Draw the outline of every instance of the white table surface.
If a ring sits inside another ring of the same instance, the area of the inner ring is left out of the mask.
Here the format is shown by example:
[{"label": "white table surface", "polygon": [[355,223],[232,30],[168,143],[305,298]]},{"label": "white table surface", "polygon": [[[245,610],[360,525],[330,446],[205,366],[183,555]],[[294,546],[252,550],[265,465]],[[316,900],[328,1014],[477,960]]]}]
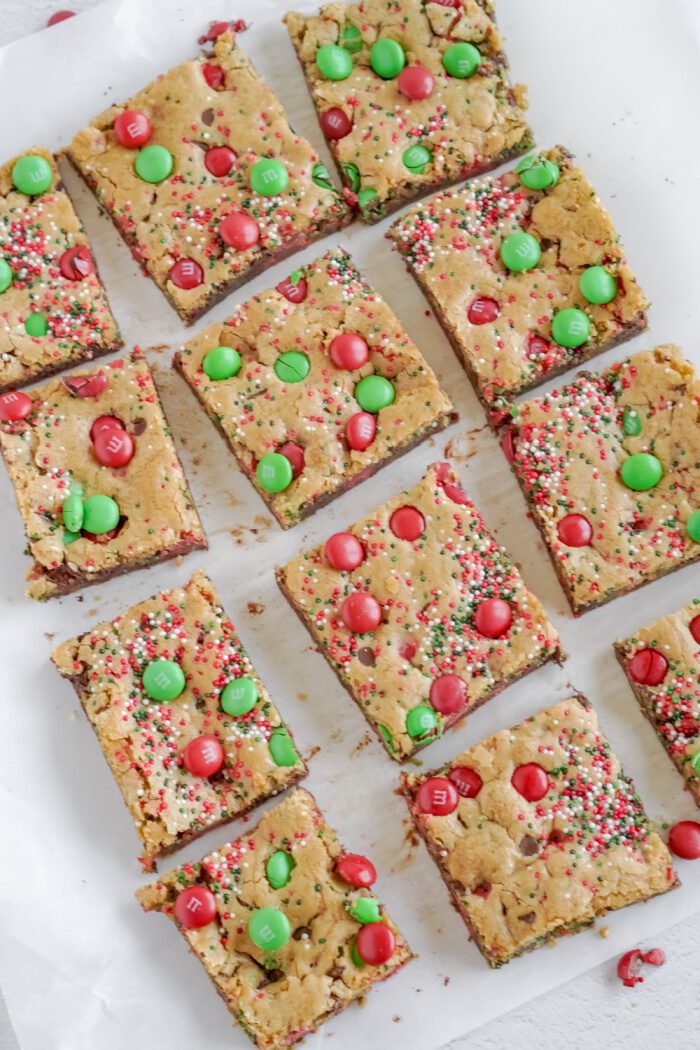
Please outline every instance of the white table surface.
[{"label": "white table surface", "polygon": [[[584,976],[571,982],[449,1045],[449,1050],[499,1050],[512,1044],[524,1050],[549,1047],[554,1039],[563,1040],[576,1050],[603,1047],[607,1050],[658,1046],[676,1039],[686,1046],[694,1045],[700,1022],[700,999],[697,982],[697,968],[700,957],[700,918],[700,913],[694,919],[667,930],[656,942],[667,954],[667,965],[658,970],[647,966],[648,980],[634,989],[623,988],[616,976],[613,962],[597,967]],[[21,36],[41,30],[50,14],[65,6],[52,0],[0,0],[0,47]],[[0,1050],[21,1050],[12,1031],[0,992]],[[242,0],[232,7],[229,0],[222,0],[222,17],[244,17],[249,0]],[[94,5],[97,0],[67,0],[65,7],[78,12]],[[163,1047],[150,1045],[149,1050],[165,1050],[168,1036],[164,1034]]]}]

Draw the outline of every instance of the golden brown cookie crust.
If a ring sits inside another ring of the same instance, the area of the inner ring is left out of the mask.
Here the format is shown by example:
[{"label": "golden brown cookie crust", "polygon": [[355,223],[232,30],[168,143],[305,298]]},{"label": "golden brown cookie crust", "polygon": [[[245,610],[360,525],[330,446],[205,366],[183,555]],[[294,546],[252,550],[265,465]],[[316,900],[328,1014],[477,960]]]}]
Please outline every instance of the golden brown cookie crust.
[{"label": "golden brown cookie crust", "polygon": [[[312,182],[312,171],[319,158],[309,143],[292,132],[279,100],[257,74],[247,56],[236,46],[234,34],[227,30],[213,44],[213,54],[192,59],[167,72],[122,105],[112,106],[76,135],[68,151],[69,158],[89,184],[137,258],[186,323],[192,322],[223,296],[256,273],[348,221],[352,214],[337,190]],[[113,130],[115,118],[126,109],[145,112],[154,128],[149,143],[167,147],[174,159],[172,176],[153,185],[140,179],[133,170],[137,151],[118,144]],[[287,190],[274,197],[257,196],[250,188],[250,170],[256,161],[271,156],[281,160],[289,173]],[[258,243],[244,250],[229,249],[218,234],[219,223],[226,214],[242,211],[255,219],[261,235]],[[230,146],[237,155],[231,172],[223,178],[211,174],[204,163],[208,148]],[[170,277],[173,264],[186,258],[202,268],[203,282],[188,290],[177,286]],[[202,71],[207,65],[223,71],[222,89],[211,88]]]},{"label": "golden brown cookie crust", "polygon": [[[519,572],[490,533],[476,508],[459,487],[459,480],[448,464],[435,464],[417,485],[378,508],[371,516],[346,530],[359,538],[365,550],[365,560],[352,572],[339,572],[329,565],[322,546],[301,554],[276,572],[279,584],[340,679],[392,756],[404,760],[513,681],[549,660],[563,657],[559,638],[538,598],[526,587]],[[460,676],[466,685],[466,706],[451,716],[435,712],[436,728],[418,739],[408,734],[407,717],[413,709],[429,704],[430,687],[435,678],[448,674]],[[369,592],[382,606],[382,620],[376,631],[363,635],[352,634],[342,621],[340,611],[345,598],[354,591]],[[501,639],[487,639],[474,626],[475,608],[488,597],[502,598],[512,608],[512,625]],[[416,543],[394,536],[390,523],[393,511],[406,506],[418,509],[427,526]]]},{"label": "golden brown cookie crust", "polygon": [[[293,12],[284,18],[319,115],[334,107],[342,110],[353,124],[350,134],[328,143],[346,185],[358,195],[361,217],[372,223],[404,202],[439,186],[482,172],[531,147],[533,140],[522,110],[527,106],[524,86],[511,87],[502,41],[494,20],[493,5],[485,0],[467,0],[456,9],[417,0],[404,0],[399,6],[389,0],[365,0],[360,4],[327,3],[315,17]],[[370,68],[370,47],[380,38],[396,39],[404,49],[406,65],[418,65],[432,73],[436,85],[428,99],[409,101],[398,89],[396,79],[383,80]],[[353,70],[347,79],[336,81],[323,78],[315,62],[318,48],[327,44],[342,44],[345,31],[358,32],[353,45]],[[482,60],[477,72],[468,80],[448,76],[441,61],[448,47],[463,41],[477,46]],[[402,158],[405,151],[416,144],[427,148],[432,158],[423,171],[407,169]]]},{"label": "golden brown cookie crust", "polygon": [[[426,776],[402,774],[402,789],[417,828],[428,847],[475,942],[490,965],[496,967],[563,934],[576,932],[607,912],[664,893],[678,884],[669,851],[648,821],[641,802],[599,726],[595,712],[582,697],[575,696],[465,750],[446,766]],[[452,770],[465,767],[479,775],[483,784],[473,797],[459,795],[455,810],[443,816],[424,812],[416,798],[421,784],[432,777],[449,778]],[[533,762],[549,774],[549,790],[538,802],[529,802],[510,781],[516,769]]]},{"label": "golden brown cookie crust", "polygon": [[[219,848],[198,863],[185,865],[163,875],[158,881],[137,891],[137,897],[145,911],[157,910],[174,920],[173,908],[179,892],[192,885],[207,885],[217,897],[217,920],[198,930],[178,927],[231,1012],[260,1050],[272,1050],[295,1042],[354,1001],[361,999],[376,982],[384,980],[413,957],[409,947],[380,905],[381,920],[393,931],[397,945],[387,964],[356,966],[352,953],[360,926],[348,910],[359,898],[375,896],[369,890],[352,888],[335,870],[335,864],[343,851],[334,831],[326,823],[310,793],[299,788],[263,816],[259,824],[240,839]],[[289,942],[271,958],[254,945],[246,930],[251,911],[268,906],[284,911],[293,931]],[[295,863],[287,886],[274,890],[266,876],[265,865],[272,853],[281,849],[289,853]]]},{"label": "golden brown cookie crust", "polygon": [[[559,179],[553,187],[536,191],[523,186],[513,170],[495,178],[473,180],[462,187],[435,196],[408,212],[393,224],[388,234],[433,308],[493,422],[501,422],[509,399],[646,329],[648,302],[628,265],[614,223],[583,172],[565,148],[560,146],[538,155],[559,166]],[[538,267],[523,273],[508,271],[500,259],[500,249],[505,238],[524,229],[540,243],[543,252]],[[584,311],[590,322],[590,337],[581,347],[567,349],[551,339],[551,320],[558,311],[574,307]],[[608,304],[590,304],[579,291],[579,279],[586,268],[601,264],[618,282],[618,295]],[[470,322],[469,309],[479,297],[494,301],[500,309],[496,319],[487,324]]]},{"label": "golden brown cookie crust", "polygon": [[[93,260],[93,271],[79,280],[69,280],[61,273],[60,258],[69,249],[80,247],[90,251],[88,238],[68,196],[61,186],[61,179],[54,157],[47,150],[37,147],[16,156],[0,167],[0,259],[4,259],[13,271],[12,283],[0,296],[0,392],[47,376],[64,368],[117,350],[123,343]],[[26,155],[41,157],[50,164],[53,174],[52,186],[42,194],[30,197],[13,187],[12,171],[16,162]],[[47,335],[33,337],[26,333],[25,322],[31,313],[43,313],[49,325]]]},{"label": "golden brown cookie crust", "polygon": [[[28,574],[28,596],[41,599],[63,594],[88,584],[207,545],[147,362],[137,351],[129,356],[112,362],[97,371],[83,371],[60,379],[56,378],[29,392],[33,404],[31,414],[20,422],[0,424],[0,447],[9,471],[28,541],[28,552],[35,562]],[[70,491],[71,482],[82,485],[84,497],[100,493],[116,500],[121,516],[118,534],[105,542],[96,542],[83,534],[67,545],[61,509]],[[129,465],[113,470],[100,464],[93,454],[90,433],[94,420],[103,415],[116,417],[135,440],[135,453]],[[95,397],[82,397],[72,392],[82,377],[106,376],[106,387]]]}]

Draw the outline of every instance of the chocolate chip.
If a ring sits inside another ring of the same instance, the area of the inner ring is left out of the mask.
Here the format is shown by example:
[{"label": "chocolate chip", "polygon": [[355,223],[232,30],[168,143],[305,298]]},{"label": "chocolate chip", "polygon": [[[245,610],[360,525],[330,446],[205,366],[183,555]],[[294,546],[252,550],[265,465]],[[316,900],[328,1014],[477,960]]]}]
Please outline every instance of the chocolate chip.
[{"label": "chocolate chip", "polygon": [[533,911],[526,914],[519,916],[519,920],[529,925],[533,924],[536,916],[534,911]]},{"label": "chocolate chip", "polygon": [[533,856],[539,854],[539,843],[533,836],[527,835],[524,836],[519,845],[519,849],[522,854],[527,857]]},{"label": "chocolate chip", "polygon": [[144,433],[147,427],[146,419],[140,417],[133,421],[132,430],[133,436],[139,436]]},{"label": "chocolate chip", "polygon": [[363,666],[374,667],[376,662],[373,647],[366,646],[358,650],[357,657]]},{"label": "chocolate chip", "polygon": [[208,108],[203,111],[200,118],[203,124],[210,126],[214,122],[215,114],[213,108]]}]

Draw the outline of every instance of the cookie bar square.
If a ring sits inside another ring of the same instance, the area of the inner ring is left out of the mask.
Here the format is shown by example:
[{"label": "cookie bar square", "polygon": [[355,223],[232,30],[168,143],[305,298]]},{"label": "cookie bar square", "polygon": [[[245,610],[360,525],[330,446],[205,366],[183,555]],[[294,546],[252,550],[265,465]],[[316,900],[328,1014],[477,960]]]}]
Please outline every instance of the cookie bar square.
[{"label": "cookie bar square", "polygon": [[113,105],[75,136],[67,155],[95,193],[133,253],[187,324],[193,322],[217,301],[262,270],[348,222],[352,214],[311,145],[292,131],[280,102],[261,79],[229,30],[213,41],[213,55],[201,55],[165,73],[122,105]]},{"label": "cookie bar square", "polygon": [[678,884],[668,849],[649,822],[640,799],[601,730],[595,713],[583,696],[573,697],[479,743],[429,775],[402,775],[402,790],[417,830],[423,838],[476,945],[493,968],[562,935],[580,931],[605,913],[668,891]]},{"label": "cookie bar square", "polygon": [[503,447],[514,469],[575,615],[580,614],[700,558],[700,382],[677,346],[668,345],[635,354],[601,374],[581,373],[571,384],[515,407],[513,420],[503,436]]},{"label": "cookie bar square", "polygon": [[19,155],[0,167],[0,392],[43,378],[77,363],[116,351],[123,343],[97,271],[85,231],[62,184],[54,156],[45,150],[37,148]]},{"label": "cookie bar square", "polygon": [[434,464],[418,484],[378,508],[370,517],[329,538],[325,545],[303,553],[276,571],[279,585],[390,755],[401,762],[511,683],[550,660],[563,658],[560,640],[539,600],[527,589],[517,568],[494,539],[448,463]]},{"label": "cookie bar square", "polygon": [[97,371],[83,371],[51,381],[26,393],[18,391],[0,397],[4,420],[0,424],[0,447],[12,481],[33,564],[28,573],[27,595],[38,600],[68,594],[75,589],[208,546],[146,360],[136,351],[129,356],[112,362]]},{"label": "cookie bar square", "polygon": [[344,852],[334,832],[326,823],[311,794],[299,788],[263,816],[256,827],[237,840],[220,847],[198,863],[182,865],[136,893],[144,911],[160,911],[174,921],[193,953],[197,955],[230,1012],[260,1050],[274,1050],[297,1042],[352,1003],[362,999],[376,982],[385,980],[413,957],[409,947],[369,888],[377,874],[369,859]]},{"label": "cookie bar square", "polygon": [[490,0],[470,0],[450,6],[418,0],[368,0],[355,4],[328,4],[316,16],[288,13],[285,20],[319,116],[322,129],[347,188],[356,197],[362,218],[373,223],[402,204],[435,188],[487,170],[530,148],[534,142],[523,113],[526,104],[524,87],[510,84],[507,59]]},{"label": "cookie bar square", "polygon": [[644,715],[649,721],[670,758],[675,764],[694,800],[700,807],[700,597],[677,612],[657,620],[648,626],[640,629],[630,638],[616,642],[614,648],[618,659],[626,674]]},{"label": "cookie bar square", "polygon": [[273,288],[252,297],[223,322],[211,325],[187,343],[174,359],[174,363],[230,446],[243,472],[249,477],[282,527],[289,527],[457,418],[435,375],[390,308],[364,280],[345,250],[335,247]]},{"label": "cookie bar square", "polygon": [[57,648],[52,657],[59,672],[72,684],[96,734],[141,839],[145,866],[211,829],[232,820],[301,779],[308,770],[294,747],[293,740],[252,664],[209,579],[201,570],[185,585],[141,601],[111,622],[104,622]]},{"label": "cookie bar square", "polygon": [[629,267],[613,222],[585,175],[562,146],[522,159],[515,170],[494,178],[474,180],[461,187],[434,196],[396,220],[388,234],[433,309],[494,425],[503,421],[508,399],[583,361],[630,338],[646,328],[648,302]]}]

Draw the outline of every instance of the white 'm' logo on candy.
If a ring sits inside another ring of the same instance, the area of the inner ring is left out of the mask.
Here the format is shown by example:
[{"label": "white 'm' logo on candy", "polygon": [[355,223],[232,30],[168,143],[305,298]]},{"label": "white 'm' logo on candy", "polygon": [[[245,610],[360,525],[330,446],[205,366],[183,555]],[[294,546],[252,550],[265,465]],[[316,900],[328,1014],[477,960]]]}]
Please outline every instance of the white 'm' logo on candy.
[{"label": "white 'm' logo on candy", "polygon": [[207,741],[202,749],[202,755],[206,762],[215,762],[218,758],[218,754],[212,742]]},{"label": "white 'm' logo on candy", "polygon": [[183,275],[187,277],[194,276],[196,272],[195,269],[195,263],[191,260],[183,260],[181,266],[181,270]]},{"label": "white 'm' logo on candy", "polygon": [[202,907],[202,902],[198,898],[194,897],[190,897],[186,905],[186,909],[194,914]]},{"label": "white 'm' logo on candy", "polygon": [[109,440],[106,447],[108,451],[115,453],[121,449],[123,440],[120,436],[114,435]]},{"label": "white 'm' logo on candy", "polygon": [[447,800],[447,793],[445,789],[441,788],[434,790],[434,802],[440,805],[446,804]]},{"label": "white 'm' logo on candy", "polygon": [[267,943],[275,939],[275,935],[273,931],[269,925],[265,925],[267,926],[262,927],[258,932],[259,939],[266,943]]},{"label": "white 'm' logo on candy", "polygon": [[156,684],[159,688],[166,689],[169,685],[169,679],[163,670],[156,673],[155,680]]}]

